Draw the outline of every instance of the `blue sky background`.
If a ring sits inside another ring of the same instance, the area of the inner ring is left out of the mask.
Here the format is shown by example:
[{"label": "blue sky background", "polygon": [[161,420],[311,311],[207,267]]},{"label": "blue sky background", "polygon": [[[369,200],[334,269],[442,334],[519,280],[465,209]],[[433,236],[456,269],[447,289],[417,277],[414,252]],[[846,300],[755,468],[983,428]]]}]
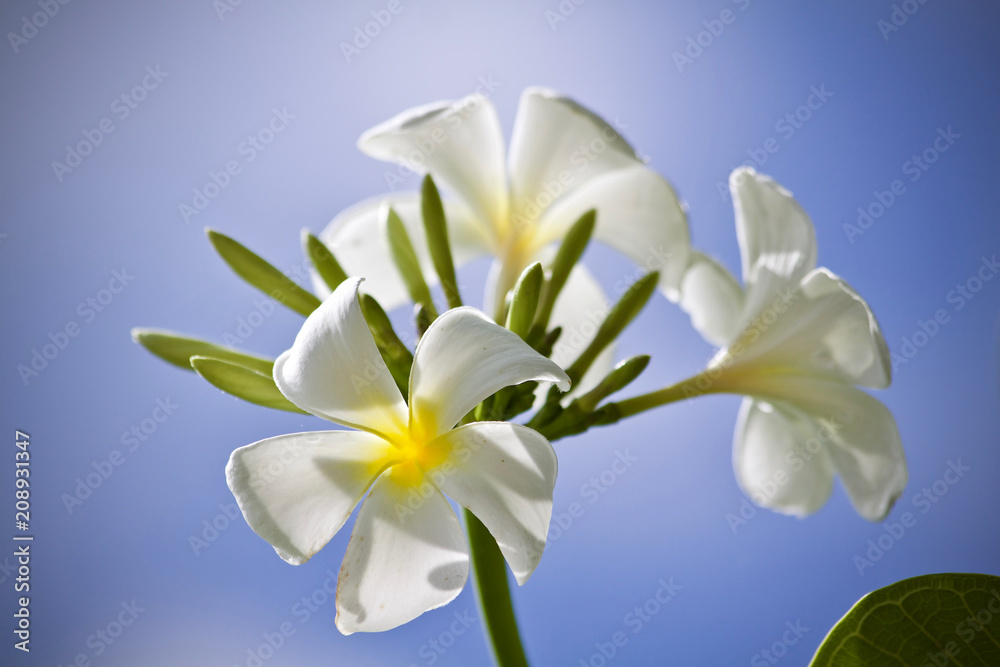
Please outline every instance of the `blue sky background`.
[{"label": "blue sky background", "polygon": [[[318,231],[343,207],[386,190],[386,166],[354,149],[360,132],[410,106],[471,93],[485,79],[508,134],[523,87],[545,84],[624,124],[623,132],[688,201],[694,243],[740,271],[732,210],[716,188],[772,136],[780,148],[758,167],[794,192],[816,224],[820,259],[869,299],[894,354],[941,308],[950,320],[896,372],[892,388],[877,394],[897,416],[912,481],[888,521],[910,511],[917,522],[862,575],[854,562],[885,530],[856,516],[839,485],[827,506],[806,521],[760,511],[734,533],[726,519],[743,501],[730,464],[738,397],[712,397],[663,409],[556,445],[561,460],[554,512],[579,501],[585,510],[549,547],[538,571],[514,599],[534,665],[599,664],[596,645],[622,630],[629,640],[608,664],[741,665],[782,638],[787,622],[809,628],[778,664],[805,664],[828,629],[862,593],[905,577],[944,570],[1000,573],[997,331],[1000,279],[988,282],[960,309],[947,296],[1000,250],[995,208],[1000,100],[996,6],[966,1],[922,3],[898,30],[883,34],[877,22],[891,20],[891,2],[562,2],[567,20],[552,23],[559,2],[401,0],[402,11],[348,63],[339,46],[389,3],[381,0],[334,3],[244,1],[223,14],[211,0],[158,4],[107,1],[66,4],[24,43],[0,45],[3,106],[0,267],[3,290],[1,495],[6,519],[0,563],[12,561],[14,430],[32,434],[32,652],[28,657],[12,649],[13,576],[2,571],[3,665],[70,665],[81,654],[91,665],[249,665],[266,635],[292,629],[265,665],[475,665],[488,661],[471,587],[450,605],[389,633],[343,637],[335,630],[332,596],[305,616],[295,605],[337,571],[348,537],[346,529],[306,566],[289,567],[241,521],[223,519],[231,497],[223,472],[231,450],[264,437],[324,427],[319,420],[253,408],[152,357],[129,340],[130,327],[154,325],[219,340],[252,315],[258,296],[217,259],[201,231],[206,224],[236,237],[283,269],[301,265],[300,228]],[[634,387],[637,392],[669,384],[699,369],[712,353],[677,308],[658,296],[621,340],[620,357],[649,351],[655,359]],[[262,320],[242,347],[275,356],[289,345],[302,319],[280,310]],[[186,223],[177,209],[231,159],[243,169],[201,214]],[[73,172],[57,177],[51,165],[107,117],[114,128]],[[864,234],[851,239],[843,228],[898,178],[907,188]],[[125,460],[70,514],[61,499],[117,449]],[[27,384],[16,369],[72,322],[80,332]],[[267,125],[275,107],[295,117],[252,162],[238,151],[241,142]],[[635,270],[622,256],[594,247],[586,258],[608,290]],[[638,460],[592,503],[580,487],[627,451]],[[914,182],[903,166],[949,128],[960,137]],[[736,19],[680,69],[674,57],[727,8]],[[804,103],[815,85],[834,94],[792,135],[775,124]],[[682,589],[639,629],[626,616],[672,578]],[[925,514],[912,498],[942,478],[951,461],[970,468]],[[178,407],[132,452],[120,440],[167,399]],[[125,118],[113,101],[142,82],[148,66],[167,76]],[[2,32],[18,32],[39,5],[18,0],[0,8]],[[132,601],[143,611],[110,645],[96,638]],[[85,306],[122,270],[134,278],[98,312]],[[487,266],[477,262],[461,274],[468,294],[479,294]],[[214,520],[224,528],[197,556],[188,542]],[[455,613],[475,619],[468,631],[450,636]]]}]

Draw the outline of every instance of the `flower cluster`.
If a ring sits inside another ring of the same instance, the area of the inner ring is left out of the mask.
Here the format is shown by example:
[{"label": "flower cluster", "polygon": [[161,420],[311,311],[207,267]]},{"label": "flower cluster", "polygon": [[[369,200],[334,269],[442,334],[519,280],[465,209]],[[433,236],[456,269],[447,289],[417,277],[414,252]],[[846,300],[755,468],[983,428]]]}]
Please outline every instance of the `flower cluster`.
[{"label": "flower cluster", "polygon": [[[337,627],[344,633],[391,629],[455,598],[465,585],[472,563],[489,561],[481,537],[505,560],[519,585],[526,582],[540,562],[548,530],[558,461],[550,442],[682,399],[713,393],[744,395],[734,437],[733,462],[738,484],[760,505],[799,517],[815,512],[827,501],[837,474],[858,513],[873,522],[885,517],[907,482],[906,464],[895,421],[885,406],[858,387],[886,388],[890,381],[889,352],[868,304],[840,277],[817,265],[814,225],[789,192],[767,177],[742,167],[730,176],[743,267],[741,284],[717,261],[691,247],[685,210],[668,181],[650,169],[612,126],[574,101],[544,89],[524,91],[507,152],[495,108],[481,95],[405,111],[361,135],[358,147],[368,155],[426,173],[421,192],[388,194],[361,202],[338,215],[319,236],[303,235],[314,270],[314,295],[234,240],[209,230],[210,242],[239,276],[307,319],[289,350],[273,360],[165,331],[136,329],[134,338],[163,359],[195,372],[219,388],[259,405],[317,416],[350,429],[299,433],[265,439],[234,451],[225,474],[247,522],[287,562],[300,565],[325,546],[361,504],[337,583]],[[644,371],[649,356],[632,357],[613,368],[614,341],[657,290],[689,314],[694,327],[719,350],[696,376],[646,395],[606,402]],[[620,251],[644,273],[613,307],[580,259],[591,237]],[[482,311],[462,305],[454,268],[484,254],[493,257]],[[417,343],[413,351],[398,338],[386,311],[413,302]],[[445,495],[465,508],[469,542]],[[449,308],[439,315],[431,290],[439,284]],[[534,409],[525,425],[510,420]]]}]

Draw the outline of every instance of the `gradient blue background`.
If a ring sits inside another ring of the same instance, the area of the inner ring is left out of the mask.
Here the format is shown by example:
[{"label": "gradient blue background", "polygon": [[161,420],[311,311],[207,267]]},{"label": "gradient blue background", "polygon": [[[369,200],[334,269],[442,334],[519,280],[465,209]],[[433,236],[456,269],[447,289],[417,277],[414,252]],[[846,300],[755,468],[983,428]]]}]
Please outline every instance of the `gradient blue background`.
[{"label": "gradient blue background", "polygon": [[[338,47],[388,2],[243,2],[221,18],[210,0],[182,3],[70,2],[15,54],[6,38],[0,47],[3,90],[0,280],[3,284],[1,497],[0,564],[12,554],[14,428],[31,433],[34,553],[32,576],[33,649],[29,657],[11,649],[12,577],[3,580],[0,662],[6,665],[68,665],[81,653],[94,665],[248,665],[248,652],[288,621],[296,631],[265,665],[430,665],[479,665],[489,661],[478,620],[441,656],[425,646],[448,631],[455,612],[478,616],[471,588],[448,606],[389,633],[343,637],[335,630],[332,598],[303,623],[292,607],[340,567],[346,529],[306,566],[290,567],[239,519],[196,556],[188,542],[232,500],[222,472],[232,449],[265,437],[324,426],[320,421],[251,407],[156,359],[129,340],[132,326],[158,326],[220,340],[252,312],[257,295],[217,259],[201,231],[206,224],[235,236],[283,269],[301,264],[299,229],[320,230],[340,209],[386,190],[385,166],[358,153],[354,144],[361,131],[412,105],[466,95],[485,78],[500,84],[491,95],[508,134],[523,87],[547,85],[624,124],[623,133],[687,199],[695,244],[740,271],[731,207],[716,189],[734,167],[774,136],[781,147],[760,168],[793,191],[816,223],[820,262],[846,278],[872,304],[893,352],[941,307],[952,317],[878,396],[895,414],[907,453],[911,482],[888,521],[910,510],[918,521],[863,577],[853,563],[884,530],[856,516],[840,486],[819,514],[802,521],[761,510],[734,534],[725,518],[743,502],[730,465],[738,397],[712,397],[663,409],[556,445],[561,464],[554,511],[581,501],[586,512],[548,548],[539,570],[514,599],[534,665],[584,665],[618,629],[629,637],[610,665],[746,665],[797,620],[809,630],[778,664],[805,664],[829,627],[866,591],[909,576],[940,571],[1000,572],[997,330],[1000,280],[990,282],[958,312],[945,296],[1000,248],[995,209],[1000,9],[975,2],[928,2],[885,40],[876,23],[891,16],[891,2],[697,2],[585,2],[553,30],[545,13],[559,2],[458,2],[402,0],[403,11],[349,64]],[[649,351],[655,357],[635,391],[661,387],[699,369],[712,352],[675,306],[658,297],[621,340],[620,357]],[[265,126],[275,106],[295,114],[288,127],[198,216],[186,224],[177,209],[237,152],[239,143]],[[166,397],[180,407],[71,515],[61,499],[138,424]],[[242,347],[275,356],[288,346],[302,319],[284,310],[267,318]],[[50,166],[106,116],[116,129],[61,183]],[[898,178],[908,189],[865,234],[850,242],[842,227]],[[16,370],[71,320],[81,333],[26,386]],[[737,18],[682,73],[671,58],[727,7]],[[918,181],[910,183],[902,165],[949,126],[961,137]],[[684,588],[637,634],[624,618],[670,577]],[[109,106],[157,64],[169,76],[122,121]],[[133,599],[145,611],[99,656],[87,640]],[[774,126],[822,84],[835,94],[787,140]],[[924,515],[911,500],[958,460],[972,468]],[[77,308],[124,268],[135,280],[88,324]],[[580,486],[609,467],[621,449],[639,460],[591,505]],[[586,258],[608,289],[635,269],[615,253],[594,247]],[[0,9],[0,29],[15,32],[38,5],[18,0]],[[467,294],[479,295],[487,266],[480,261],[461,274]]]}]

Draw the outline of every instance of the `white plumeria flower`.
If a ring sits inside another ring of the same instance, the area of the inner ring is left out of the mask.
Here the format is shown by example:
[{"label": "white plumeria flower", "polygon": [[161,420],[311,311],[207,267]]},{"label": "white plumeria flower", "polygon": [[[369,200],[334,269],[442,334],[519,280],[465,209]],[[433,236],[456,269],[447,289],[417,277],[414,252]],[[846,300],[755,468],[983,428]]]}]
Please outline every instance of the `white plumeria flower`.
[{"label": "white plumeria flower", "polygon": [[830,496],[834,474],[838,473],[856,511],[874,522],[886,516],[908,480],[901,440],[893,416],[883,404],[855,386],[887,388],[891,379],[890,355],[878,324],[866,302],[844,281],[824,268],[816,268],[816,244],[812,223],[790,194],[774,181],[747,168],[734,170],[730,180],[743,268],[743,289],[720,264],[696,252],[683,281],[681,304],[705,339],[723,347],[710,362],[698,388],[745,395],[734,438],[734,470],[742,489],[761,505],[783,513],[804,516],[817,511]]},{"label": "white plumeria flower", "polygon": [[380,355],[360,309],[357,292],[361,279],[348,279],[307,318],[292,347],[276,360],[273,377],[280,391],[299,408],[330,421],[360,430],[299,433],[266,439],[234,451],[227,467],[227,481],[249,525],[288,563],[302,564],[320,550],[341,528],[366,493],[339,574],[336,600],[338,629],[344,633],[390,630],[454,599],[464,587],[469,571],[468,549],[461,525],[443,492],[474,513],[495,538],[519,585],[526,582],[540,561],[550,520],[557,461],[549,441],[530,428],[506,422],[483,422],[454,427],[479,402],[504,387],[528,381],[554,382],[568,389],[569,379],[557,365],[537,353],[519,338],[471,307],[451,310],[436,319],[416,346],[410,378],[408,403],[404,401]]},{"label": "white plumeria flower", "polygon": [[[685,213],[669,182],[647,167],[631,146],[605,121],[572,100],[541,88],[528,88],[521,97],[506,165],[504,139],[494,105],[480,94],[457,101],[444,101],[410,109],[362,134],[358,148],[376,159],[398,163],[413,171],[428,173],[452,195],[444,200],[456,266],[484,254],[495,258],[488,280],[484,311],[493,314],[526,266],[548,258],[552,246],[585,211],[598,210],[594,238],[622,252],[643,269],[660,271],[660,287],[670,300],[677,302],[681,278],[688,262],[689,240]],[[371,277],[364,288],[389,309],[409,300],[390,255],[385,234],[377,232],[390,203],[406,225],[417,252],[423,259],[428,280],[433,274],[421,224],[419,192],[372,197],[337,215],[321,236],[343,263],[346,270]],[[609,306],[604,293],[585,267],[575,267],[555,306],[550,323],[563,327],[563,334],[552,358],[566,367],[592,338]],[[614,351],[610,345],[575,389],[582,390],[599,380],[611,367]]]}]

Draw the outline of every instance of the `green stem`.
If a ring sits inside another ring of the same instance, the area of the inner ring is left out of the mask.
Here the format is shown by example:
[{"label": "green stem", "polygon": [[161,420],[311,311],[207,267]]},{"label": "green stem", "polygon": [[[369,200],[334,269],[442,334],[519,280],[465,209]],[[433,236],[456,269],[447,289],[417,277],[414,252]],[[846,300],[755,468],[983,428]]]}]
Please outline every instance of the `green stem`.
[{"label": "green stem", "polygon": [[708,377],[703,374],[699,374],[668,387],[617,402],[608,403],[603,406],[594,414],[599,416],[594,425],[605,425],[612,424],[625,418],[662,406],[698,396],[727,391],[719,383],[711,381],[705,381]]},{"label": "green stem", "polygon": [[466,508],[464,514],[469,541],[473,572],[479,604],[495,661],[498,667],[527,667],[528,663],[525,656],[511,601],[506,563],[493,537],[485,526]]},{"label": "green stem", "polygon": [[[495,540],[488,530],[467,508],[464,515],[468,535],[474,581],[483,621],[496,664],[500,667],[527,667],[528,664],[520,637],[511,599],[506,562]],[[650,409],[696,396],[724,390],[718,382],[706,381],[707,377],[700,374],[666,388],[603,406],[592,415],[597,418],[592,425],[606,425]],[[539,430],[553,441],[569,433],[560,431],[548,434],[542,426]]]}]

